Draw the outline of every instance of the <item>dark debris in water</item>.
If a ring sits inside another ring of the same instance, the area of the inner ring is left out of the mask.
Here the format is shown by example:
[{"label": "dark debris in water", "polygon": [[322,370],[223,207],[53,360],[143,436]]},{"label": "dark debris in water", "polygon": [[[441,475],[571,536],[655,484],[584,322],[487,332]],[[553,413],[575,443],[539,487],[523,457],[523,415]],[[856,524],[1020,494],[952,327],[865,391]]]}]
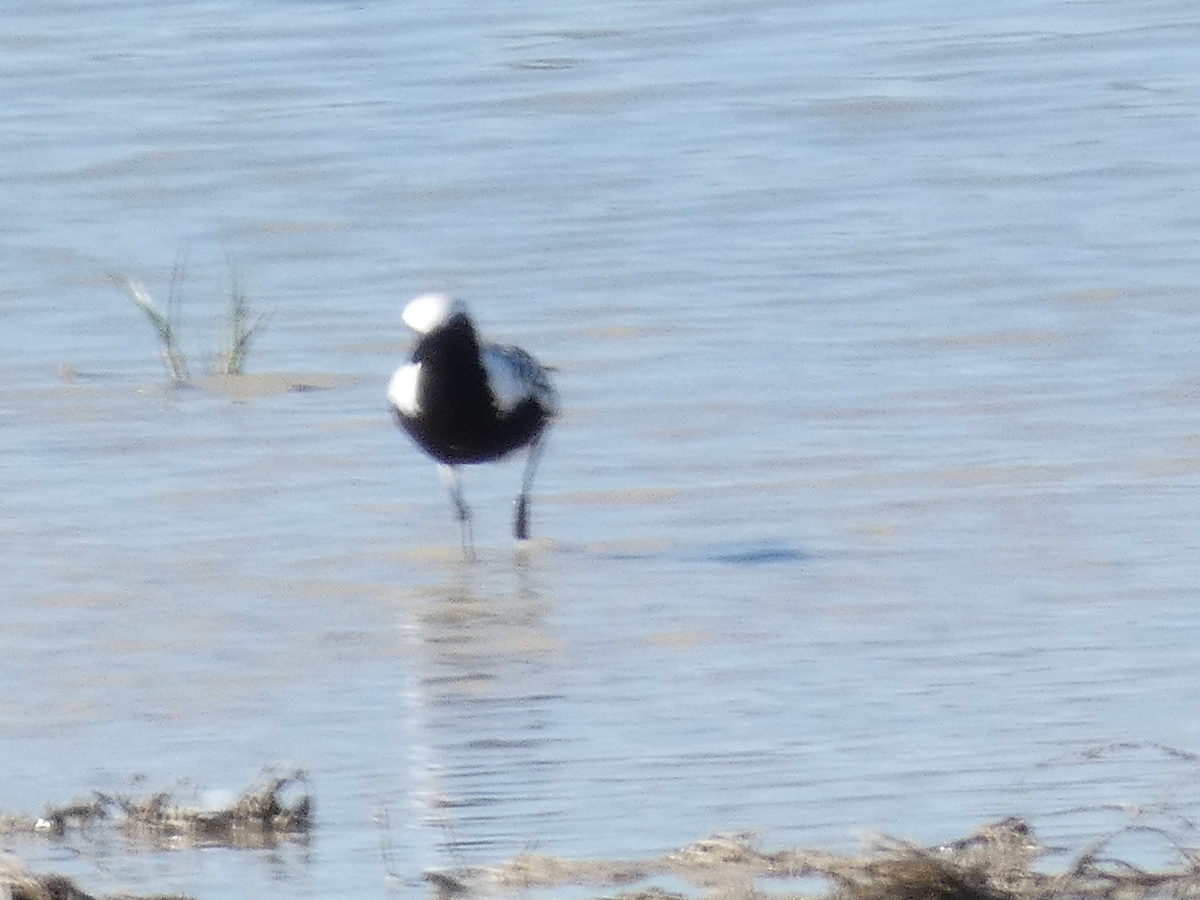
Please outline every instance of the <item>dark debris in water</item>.
[{"label": "dark debris in water", "polygon": [[[932,848],[894,839],[882,839],[860,855],[847,855],[799,848],[763,853],[748,834],[715,835],[655,859],[622,861],[571,860],[526,853],[495,866],[478,866],[426,873],[425,879],[435,900],[467,900],[511,896],[529,897],[536,890],[547,896],[566,887],[590,889],[593,897],[628,900],[797,900],[820,897],[829,900],[1149,900],[1200,897],[1200,862],[1191,857],[1176,871],[1152,872],[1098,856],[1096,847],[1080,856],[1063,872],[1051,875],[1034,868],[1044,851],[1028,824],[1016,817],[984,825],[967,838]],[[829,886],[823,894],[802,894],[767,888],[766,881],[821,879]],[[687,893],[667,890],[653,881],[673,877],[692,889]]]}]

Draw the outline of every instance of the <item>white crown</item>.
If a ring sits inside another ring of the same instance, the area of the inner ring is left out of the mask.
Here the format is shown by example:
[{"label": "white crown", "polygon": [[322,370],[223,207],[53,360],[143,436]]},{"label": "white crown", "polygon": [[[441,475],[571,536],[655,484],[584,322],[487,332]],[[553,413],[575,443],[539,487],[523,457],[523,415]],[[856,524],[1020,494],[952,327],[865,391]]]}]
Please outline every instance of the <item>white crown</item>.
[{"label": "white crown", "polygon": [[418,297],[409,302],[403,311],[402,318],[405,324],[417,334],[428,334],[449,320],[454,315],[467,313],[466,307],[461,301],[442,294],[430,293]]}]

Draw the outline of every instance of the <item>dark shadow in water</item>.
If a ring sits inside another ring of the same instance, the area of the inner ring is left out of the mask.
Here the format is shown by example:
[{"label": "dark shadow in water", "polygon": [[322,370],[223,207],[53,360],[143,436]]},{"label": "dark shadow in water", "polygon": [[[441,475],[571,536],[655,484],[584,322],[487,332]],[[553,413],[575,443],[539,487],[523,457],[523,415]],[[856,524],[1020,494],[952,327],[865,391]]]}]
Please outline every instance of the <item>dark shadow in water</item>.
[{"label": "dark shadow in water", "polygon": [[753,566],[802,562],[814,558],[795,547],[781,542],[773,541],[762,541],[758,542],[741,542],[713,545],[690,556],[690,558],[738,566]]},{"label": "dark shadow in water", "polygon": [[555,549],[559,552],[583,552],[596,558],[612,560],[637,560],[680,559],[691,562],[710,562],[738,566],[757,566],[771,564],[788,564],[812,560],[817,557],[783,541],[762,540],[713,544],[700,547],[678,547],[667,543],[623,546],[619,545],[601,549],[560,545]]}]

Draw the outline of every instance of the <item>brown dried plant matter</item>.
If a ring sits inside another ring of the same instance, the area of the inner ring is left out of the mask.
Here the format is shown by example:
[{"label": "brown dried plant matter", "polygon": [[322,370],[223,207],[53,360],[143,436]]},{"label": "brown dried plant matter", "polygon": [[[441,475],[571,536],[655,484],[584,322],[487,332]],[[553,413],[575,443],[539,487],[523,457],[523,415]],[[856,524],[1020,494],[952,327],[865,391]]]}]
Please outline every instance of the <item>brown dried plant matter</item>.
[{"label": "brown dried plant matter", "polygon": [[[547,892],[569,885],[596,889],[594,896],[627,900],[810,900],[817,897],[826,900],[1151,900],[1155,898],[1200,898],[1200,865],[1191,862],[1168,872],[1147,872],[1125,863],[1098,858],[1095,848],[1078,857],[1064,873],[1046,874],[1034,868],[1043,851],[1028,825],[1016,817],[984,825],[967,838],[933,848],[884,838],[861,854],[847,855],[802,848],[763,853],[748,834],[715,835],[655,859],[610,862],[566,860],[526,853],[498,865],[427,873],[426,880],[437,900],[456,900]],[[766,887],[765,882],[800,878],[823,880],[828,887],[822,893],[804,894]],[[678,879],[693,889],[684,895],[653,882],[666,878]]]},{"label": "brown dried plant matter", "polygon": [[[285,841],[306,840],[312,829],[312,804],[304,772],[297,771],[282,775],[264,773],[259,782],[243,791],[231,804],[208,809],[176,803],[166,791],[139,798],[126,795],[96,793],[93,798],[47,809],[38,819],[22,814],[0,814],[0,834],[39,836],[60,840],[98,828],[112,828],[139,845],[160,849],[179,849],[195,847],[223,847],[233,849],[258,849],[274,847]],[[29,872],[14,858],[0,858],[0,898],[15,900],[96,900],[71,880],[62,875]],[[184,900],[179,897],[118,895],[105,900]]]}]

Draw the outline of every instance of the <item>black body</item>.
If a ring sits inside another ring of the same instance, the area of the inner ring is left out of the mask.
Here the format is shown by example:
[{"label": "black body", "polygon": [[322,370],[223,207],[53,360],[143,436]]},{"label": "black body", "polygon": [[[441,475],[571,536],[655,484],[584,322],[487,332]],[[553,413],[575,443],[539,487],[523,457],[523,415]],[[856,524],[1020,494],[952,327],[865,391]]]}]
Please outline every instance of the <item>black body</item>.
[{"label": "black body", "polygon": [[412,354],[412,361],[421,365],[417,396],[419,414],[411,417],[393,407],[398,423],[424,451],[441,464],[451,465],[483,463],[499,459],[535,441],[547,426],[553,411],[533,396],[524,398],[510,411],[501,411],[488,385],[487,372],[481,360],[481,348],[473,325],[466,315],[456,314],[435,330],[421,337]]}]

